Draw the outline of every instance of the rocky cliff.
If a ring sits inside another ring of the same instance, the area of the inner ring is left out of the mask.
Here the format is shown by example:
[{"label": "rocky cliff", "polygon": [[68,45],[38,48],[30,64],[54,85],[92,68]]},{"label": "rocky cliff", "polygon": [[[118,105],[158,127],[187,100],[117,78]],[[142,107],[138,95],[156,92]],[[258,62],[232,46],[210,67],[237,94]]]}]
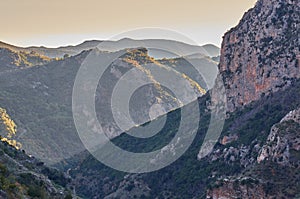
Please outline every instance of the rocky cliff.
[{"label": "rocky cliff", "polygon": [[300,139],[299,135],[300,123],[300,108],[295,110],[294,110],[289,113],[278,123],[273,126],[269,135],[266,143],[263,147],[257,159],[259,163],[265,160],[271,160],[277,163],[285,166],[289,166],[298,167],[300,163],[299,157],[300,155]]},{"label": "rocky cliff", "polygon": [[[299,50],[300,42],[299,38],[300,6],[300,0],[259,0],[254,7],[245,14],[239,24],[224,35],[221,52],[219,69],[225,84],[228,103],[228,111],[236,114],[237,110],[244,110],[250,116],[256,111],[250,107],[256,107],[261,110],[267,110],[268,114],[256,114],[250,131],[245,131],[237,136],[232,134],[223,137],[219,143],[231,146],[225,150],[215,150],[212,154],[212,162],[221,159],[228,164],[233,164],[236,160],[244,167],[243,171],[232,176],[222,177],[207,191],[207,198],[299,198],[299,154],[300,146],[299,134],[300,124],[299,120],[300,114],[299,106],[290,106],[288,111],[278,119],[278,113],[287,103],[283,102],[284,95],[293,93],[297,94],[297,89],[290,93],[289,91],[295,88],[300,76],[300,55]],[[271,110],[263,104],[272,98],[277,100],[271,102],[270,105],[279,104]],[[244,125],[240,115],[237,124],[232,126],[231,130]],[[250,139],[241,145],[244,136],[254,136]],[[246,117],[245,121],[250,122],[252,117]],[[266,117],[263,122],[259,122],[262,117]],[[253,135],[261,127],[259,134]],[[277,117],[277,120],[269,121]],[[242,109],[239,107],[247,107]]]},{"label": "rocky cliff", "polygon": [[222,46],[219,68],[224,80],[227,89],[228,109],[231,112],[240,107],[258,99],[263,95],[268,95],[279,90],[288,87],[294,79],[300,77],[300,55],[299,50],[300,42],[299,38],[300,10],[300,1],[296,0],[259,0],[253,9],[251,9],[244,15],[239,24],[224,35]]},{"label": "rocky cliff", "polygon": [[[300,108],[291,111],[277,123],[272,126],[270,133],[265,144],[261,148],[257,156],[258,165],[251,161],[251,166],[246,166],[244,171],[238,176],[223,178],[215,183],[212,188],[207,191],[207,198],[250,198],[281,198],[279,197],[288,198],[299,198],[299,186],[297,182],[299,179],[299,172],[298,172],[300,163],[299,159],[300,155],[300,142],[299,138],[300,122]],[[231,148],[240,153],[242,150]],[[250,156],[254,157],[256,152],[255,152]],[[240,154],[241,161],[243,158]]]}]

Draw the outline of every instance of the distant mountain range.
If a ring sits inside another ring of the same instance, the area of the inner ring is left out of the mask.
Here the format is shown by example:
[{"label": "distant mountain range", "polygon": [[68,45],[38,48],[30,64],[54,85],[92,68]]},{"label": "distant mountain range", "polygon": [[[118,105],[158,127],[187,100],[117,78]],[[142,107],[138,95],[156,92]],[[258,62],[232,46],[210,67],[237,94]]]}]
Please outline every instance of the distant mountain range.
[{"label": "distant mountain range", "polygon": [[[28,47],[24,48],[0,42],[0,48],[7,48],[17,52],[23,51],[24,52],[29,52],[33,51],[39,54],[52,58],[62,58],[65,54],[72,56],[78,54],[83,51],[93,49],[97,47],[102,51],[117,51],[121,50],[125,48],[138,48],[142,47],[153,46],[152,50],[154,50],[153,47],[157,46],[158,47],[163,45],[167,48],[169,48],[169,52],[171,52],[175,49],[180,49],[180,54],[176,55],[175,56],[185,56],[197,53],[199,53],[205,56],[212,57],[216,57],[220,55],[220,48],[217,47],[211,44],[203,45],[205,46],[200,46],[192,45],[181,42],[171,40],[157,39],[137,40],[127,38],[116,41],[104,41],[96,40],[86,41],[78,45],[72,46],[68,46],[55,48],[39,47]],[[163,56],[158,54],[159,58],[163,58]],[[168,53],[166,55],[174,57]]]}]

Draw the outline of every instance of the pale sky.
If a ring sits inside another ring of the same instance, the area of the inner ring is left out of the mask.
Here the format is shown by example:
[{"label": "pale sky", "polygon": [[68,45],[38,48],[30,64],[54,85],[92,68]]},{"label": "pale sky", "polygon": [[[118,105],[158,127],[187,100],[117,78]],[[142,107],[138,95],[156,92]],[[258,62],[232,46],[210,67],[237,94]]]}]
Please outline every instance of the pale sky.
[{"label": "pale sky", "polygon": [[[134,29],[148,27],[164,28],[179,32],[194,41],[199,45],[210,43],[220,46],[222,37],[225,32],[237,24],[245,11],[254,6],[256,0],[187,0],[183,1],[173,0],[0,0],[0,25],[1,29],[0,36],[0,40],[12,44],[22,46],[40,45],[52,47],[80,43],[85,40],[96,39],[108,39],[117,34]],[[164,38],[169,38],[165,34]],[[152,37],[148,35],[147,38]]]}]

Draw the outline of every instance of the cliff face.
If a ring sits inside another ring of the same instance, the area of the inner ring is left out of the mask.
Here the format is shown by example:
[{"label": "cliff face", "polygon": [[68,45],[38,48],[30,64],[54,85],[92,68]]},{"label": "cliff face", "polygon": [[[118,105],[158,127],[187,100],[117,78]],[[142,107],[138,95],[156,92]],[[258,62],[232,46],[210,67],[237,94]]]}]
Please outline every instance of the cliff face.
[{"label": "cliff face", "polygon": [[238,25],[225,34],[223,40],[219,68],[224,80],[228,102],[228,111],[231,112],[240,107],[258,99],[263,95],[267,95],[280,89],[284,89],[290,85],[293,79],[300,77],[300,55],[299,50],[300,42],[299,38],[300,10],[300,1],[296,0],[259,0],[256,4],[254,8],[249,10],[244,16]]},{"label": "cliff face", "polygon": [[[225,34],[222,45],[219,69],[225,83],[229,113],[256,100],[258,105],[279,94],[288,93],[291,88],[295,88],[295,83],[300,77],[300,55],[299,51],[300,41],[299,37],[300,33],[300,0],[258,0],[255,6],[246,13],[238,25]],[[300,127],[299,123],[300,111],[299,106],[294,106],[299,108],[290,112],[278,122],[272,126],[266,141],[256,142],[260,135],[255,136],[254,141],[242,148],[231,147],[228,149],[215,151],[212,156],[216,160],[222,158],[232,165],[237,159],[245,168],[240,174],[219,180],[207,192],[207,198],[295,198],[299,198],[299,186],[297,182],[299,178],[299,152],[300,148],[299,131]],[[282,108],[283,100],[279,106],[270,111],[267,119],[277,117],[276,111]],[[264,117],[263,114],[256,114],[254,128],[246,133],[253,133],[258,126],[260,118]],[[225,145],[230,143],[230,138],[234,140],[234,134],[230,136],[224,136],[221,143]],[[238,142],[240,142],[245,134],[239,134]],[[267,122],[266,120],[259,125],[264,125],[265,131]],[[260,106],[260,109],[266,109],[266,106]],[[252,161],[246,161],[247,165],[242,162],[247,159]],[[271,95],[268,98],[261,97]],[[243,151],[247,155],[241,155]],[[244,126],[240,121],[239,125]]]}]

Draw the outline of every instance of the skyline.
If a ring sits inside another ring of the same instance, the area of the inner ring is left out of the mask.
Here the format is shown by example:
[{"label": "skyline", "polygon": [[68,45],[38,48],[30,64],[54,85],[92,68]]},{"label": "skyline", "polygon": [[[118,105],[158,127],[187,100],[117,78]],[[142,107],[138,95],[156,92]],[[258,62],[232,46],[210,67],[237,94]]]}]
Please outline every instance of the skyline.
[{"label": "skyline", "polygon": [[[217,0],[203,1],[191,0],[187,2],[176,2],[169,0],[162,2],[156,0],[149,2],[141,2],[137,0],[124,1],[119,2],[115,0],[111,1],[104,0],[100,1],[95,0],[81,1],[75,3],[69,0],[65,0],[63,4],[59,0],[54,0],[50,2],[41,2],[37,0],[29,0],[22,2],[15,0],[9,1],[0,1],[1,8],[6,8],[0,13],[0,17],[7,20],[0,21],[1,27],[5,27],[1,34],[0,41],[23,47],[32,46],[38,46],[55,47],[67,45],[75,45],[87,40],[97,39],[98,40],[109,40],[114,36],[127,31],[142,28],[161,28],[175,31],[189,38],[199,45],[210,43],[220,47],[222,38],[225,32],[238,23],[242,16],[246,11],[254,6],[256,0],[229,0],[225,2]],[[171,39],[166,35],[159,37],[165,39]],[[153,38],[148,35],[143,38]],[[142,38],[132,38],[135,39],[144,39]]]}]

